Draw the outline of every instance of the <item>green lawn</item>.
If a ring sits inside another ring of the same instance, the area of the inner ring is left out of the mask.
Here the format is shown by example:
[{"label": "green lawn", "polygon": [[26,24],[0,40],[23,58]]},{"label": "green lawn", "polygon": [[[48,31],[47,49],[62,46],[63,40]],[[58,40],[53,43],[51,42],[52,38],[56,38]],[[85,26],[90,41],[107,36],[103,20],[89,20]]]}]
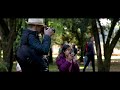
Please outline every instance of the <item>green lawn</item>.
[{"label": "green lawn", "polygon": [[[49,64],[49,71],[52,72],[58,72],[59,71],[57,66],[55,62],[56,57],[53,57],[53,64]],[[83,63],[81,63],[79,67],[81,71],[82,71],[82,70],[84,67]],[[91,66],[89,70],[87,67],[86,71],[92,71],[92,67]],[[97,68],[96,66],[96,70],[97,72]],[[78,56],[78,58],[79,58],[79,57]]]},{"label": "green lawn", "polygon": [[57,66],[54,64],[50,64],[49,67],[49,71],[54,72],[58,72]]},{"label": "green lawn", "polygon": [[13,65],[12,72],[16,72],[16,62],[13,62]]},{"label": "green lawn", "polygon": [[[111,72],[113,71],[113,72],[120,72],[120,59],[115,59],[115,60],[112,60],[112,62],[111,62],[111,68],[110,69]],[[54,61],[53,64],[49,64],[49,70],[50,72],[58,72],[58,69],[55,62],[55,59],[56,57],[53,57],[53,60]],[[16,71],[16,62],[14,62],[14,64],[13,64],[13,69],[12,70],[14,72]],[[80,71],[82,71],[83,68],[84,68],[84,66],[83,63],[80,63]],[[90,71],[91,72],[92,71],[92,67],[90,67],[90,69],[87,68],[86,71]],[[97,66],[96,66],[96,71],[97,71]],[[97,65],[97,64],[96,65]]]},{"label": "green lawn", "polygon": [[[120,72],[120,62],[111,62],[110,72]],[[52,72],[58,72],[58,70],[56,64],[50,64],[49,67],[49,71]],[[82,64],[80,64],[80,70],[82,73],[82,69],[84,68],[84,65]],[[92,71],[92,67],[91,66],[89,70],[87,67],[86,71],[91,72]],[[96,72],[97,70],[97,65],[96,67]]]},{"label": "green lawn", "polygon": [[[110,72],[120,72],[120,59],[112,59],[111,63]],[[54,56],[54,60],[53,64],[50,64],[49,67],[49,71],[52,72],[58,72],[58,69],[55,63],[55,58]],[[84,67],[83,63],[80,63],[80,71],[82,71]],[[87,67],[86,71],[91,72],[92,71],[92,67],[88,68]],[[96,66],[95,65],[96,71],[98,71],[97,64],[98,63],[95,64]],[[96,60],[95,59],[95,61],[96,61]]]},{"label": "green lawn", "polygon": [[[49,71],[52,72],[58,72],[59,71],[57,65],[56,66],[55,61],[53,64],[49,64]],[[79,67],[80,69],[80,71],[82,71],[84,67],[85,66],[81,63]],[[88,68],[87,67],[86,71],[92,71],[92,67]],[[96,70],[97,72],[97,68],[96,66]]]}]

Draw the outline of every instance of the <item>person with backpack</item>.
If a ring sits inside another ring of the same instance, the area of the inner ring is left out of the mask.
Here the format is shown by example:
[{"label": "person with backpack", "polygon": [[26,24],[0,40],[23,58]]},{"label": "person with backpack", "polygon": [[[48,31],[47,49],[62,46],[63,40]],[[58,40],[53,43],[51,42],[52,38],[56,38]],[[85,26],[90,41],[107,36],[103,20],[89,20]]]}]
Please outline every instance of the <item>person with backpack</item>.
[{"label": "person with backpack", "polygon": [[[49,51],[51,43],[51,37],[54,33],[54,31],[50,28],[45,26],[42,18],[30,18],[27,23],[28,25],[29,26],[25,29],[24,30],[21,37],[21,41],[20,46],[17,51],[17,60],[20,65],[20,66],[22,70],[22,72],[43,72],[48,71],[48,65],[45,60],[44,57],[44,55],[47,55]],[[41,43],[39,36],[40,34],[43,35],[43,39]]]},{"label": "person with backpack", "polygon": [[89,41],[88,42],[87,51],[86,56],[87,54],[88,59],[84,67],[83,71],[84,73],[86,68],[89,64],[91,60],[93,71],[94,73],[95,71],[95,61],[94,57],[95,53],[93,44],[94,38],[95,37],[90,37]]}]

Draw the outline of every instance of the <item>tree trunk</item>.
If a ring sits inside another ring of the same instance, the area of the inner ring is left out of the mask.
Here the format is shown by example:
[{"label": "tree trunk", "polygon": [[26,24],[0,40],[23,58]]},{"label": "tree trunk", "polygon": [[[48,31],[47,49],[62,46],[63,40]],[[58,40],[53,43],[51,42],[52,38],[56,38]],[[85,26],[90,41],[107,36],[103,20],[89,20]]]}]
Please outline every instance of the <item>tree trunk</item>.
[{"label": "tree trunk", "polygon": [[7,46],[5,50],[6,56],[5,57],[5,61],[6,61],[8,65],[7,66],[9,72],[11,72],[11,68],[13,64],[12,60],[13,54],[13,45],[15,38],[16,38],[15,33],[13,30],[10,36],[10,38],[8,42]]},{"label": "tree trunk", "polygon": [[103,72],[104,70],[104,65],[103,64],[101,51],[100,42],[98,30],[97,26],[96,21],[94,18],[92,21],[92,32],[94,36],[96,49],[97,57],[98,61],[97,59],[98,67],[98,72]]},{"label": "tree trunk", "polygon": [[50,48],[50,52],[48,53],[50,53],[49,58],[49,63],[53,63],[52,51],[52,48]]},{"label": "tree trunk", "polygon": [[8,43],[4,40],[3,42],[2,40],[2,44],[3,54],[3,61],[5,61],[7,54],[6,50],[7,44]]},{"label": "tree trunk", "polygon": [[2,43],[3,55],[3,59],[7,64],[7,68],[10,73],[12,71],[13,61],[13,44],[16,38],[16,27],[18,31],[21,26],[20,24],[17,28],[16,26],[17,22],[16,20],[18,19],[12,18],[10,19],[0,19],[0,28],[1,26],[0,30],[2,31],[0,31],[2,34]]},{"label": "tree trunk", "polygon": [[[53,63],[53,59],[52,50],[52,45],[49,52],[49,63]],[[49,26],[48,25],[48,19],[45,19],[45,25]]]},{"label": "tree trunk", "polygon": [[50,54],[49,59],[49,63],[53,63],[53,59],[52,50],[52,46],[50,49],[49,56]]},{"label": "tree trunk", "polygon": [[[82,43],[81,34],[79,34],[76,28],[75,24],[76,23],[72,23],[72,30],[71,28],[72,32],[73,33],[74,33],[76,37],[76,38],[79,42],[78,43],[79,48],[80,47],[81,51],[82,52],[78,55],[81,56],[79,59],[80,62],[83,62],[83,47],[81,41]],[[74,22],[74,20],[72,21]]]},{"label": "tree trunk", "polygon": [[84,49],[84,43],[86,43],[86,41],[84,41],[85,39],[84,33],[87,31],[87,27],[88,25],[89,19],[80,19],[81,22],[80,25],[81,38],[81,61],[83,61]]},{"label": "tree trunk", "polygon": [[7,61],[7,66],[8,72],[11,72],[12,71],[13,63],[13,48],[11,46],[8,52],[6,52],[7,57],[6,55],[5,60],[6,63]]},{"label": "tree trunk", "polygon": [[108,44],[109,47],[105,48],[104,46],[105,50],[104,53],[105,51],[105,59],[104,63],[105,71],[108,72],[110,71],[110,66],[111,60],[111,56],[114,48],[117,43],[118,39],[119,41],[120,35],[119,37],[120,33],[120,28],[111,42],[109,46]]},{"label": "tree trunk", "polygon": [[16,38],[16,19],[11,19],[9,23],[10,24],[9,28],[10,26],[10,32],[8,36],[8,38],[6,38],[5,42],[6,40],[5,45],[7,46],[4,46],[4,60],[7,64],[7,68],[9,72],[11,72],[13,63],[12,61],[13,53],[13,44]]},{"label": "tree trunk", "polygon": [[10,65],[8,69],[9,72],[12,72],[13,62],[13,48],[12,46],[10,53]]},{"label": "tree trunk", "polygon": [[109,72],[110,71],[111,57],[113,50],[118,41],[120,37],[120,29],[119,29],[114,37],[111,42],[110,44],[110,40],[114,30],[114,28],[116,25],[116,24],[119,20],[117,17],[115,20],[114,18],[111,24],[111,27],[109,31],[109,32],[106,43],[104,49],[104,58],[105,56],[104,64],[105,72]]},{"label": "tree trunk", "polygon": [[81,32],[81,55],[80,59],[82,63],[83,61],[84,50],[83,43],[84,45],[83,41],[84,35],[83,37],[83,32]]},{"label": "tree trunk", "polygon": [[104,66],[104,70],[105,72],[109,72],[110,70],[111,59],[111,55],[107,56],[105,56]]}]

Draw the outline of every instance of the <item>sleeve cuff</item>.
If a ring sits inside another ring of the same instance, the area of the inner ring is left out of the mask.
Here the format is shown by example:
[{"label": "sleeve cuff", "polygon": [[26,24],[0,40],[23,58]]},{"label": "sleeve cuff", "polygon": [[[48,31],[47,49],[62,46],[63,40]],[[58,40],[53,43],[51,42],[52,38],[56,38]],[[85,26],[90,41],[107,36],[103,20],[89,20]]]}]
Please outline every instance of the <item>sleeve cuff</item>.
[{"label": "sleeve cuff", "polygon": [[44,35],[44,38],[46,39],[50,39],[52,38],[48,35]]}]

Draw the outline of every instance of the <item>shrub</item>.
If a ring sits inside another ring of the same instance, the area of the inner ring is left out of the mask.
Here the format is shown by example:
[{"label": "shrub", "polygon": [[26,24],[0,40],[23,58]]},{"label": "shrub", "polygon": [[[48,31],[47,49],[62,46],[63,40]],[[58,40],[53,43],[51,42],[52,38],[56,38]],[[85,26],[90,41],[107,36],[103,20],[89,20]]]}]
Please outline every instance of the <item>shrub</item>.
[{"label": "shrub", "polygon": [[6,63],[2,61],[0,61],[0,72],[7,72],[8,71],[6,65]]}]

